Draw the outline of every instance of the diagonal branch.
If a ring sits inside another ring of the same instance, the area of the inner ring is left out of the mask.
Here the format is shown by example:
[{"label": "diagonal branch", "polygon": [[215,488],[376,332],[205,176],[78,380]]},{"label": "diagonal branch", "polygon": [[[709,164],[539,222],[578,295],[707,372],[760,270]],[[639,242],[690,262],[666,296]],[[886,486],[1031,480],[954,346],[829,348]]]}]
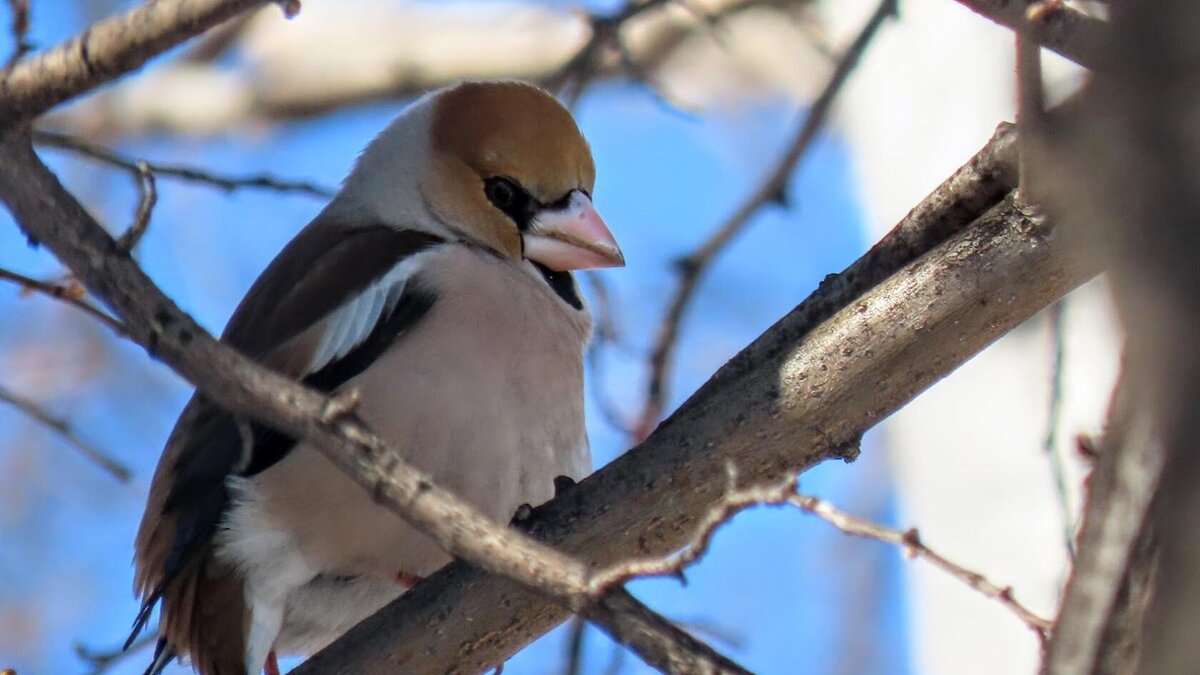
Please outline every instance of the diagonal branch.
[{"label": "diagonal branch", "polygon": [[35,47],[28,39],[28,32],[30,25],[30,15],[29,0],[7,0],[10,13],[10,19],[9,32],[13,45],[11,53],[7,58],[3,67],[4,71],[12,66],[22,57]]},{"label": "diagonal branch", "polygon": [[[1055,228],[1030,216],[1009,194],[1017,182],[1012,128],[1003,126],[989,145],[912,211],[883,241],[839,275],[833,275],[810,297],[724,366],[644,442],[535,512],[529,522],[534,534],[602,570],[634,558],[668,554],[686,544],[699,518],[721,498],[730,461],[748,484],[777,481],[826,459],[853,457],[847,450],[861,434],[992,341],[1096,272],[1073,256]],[[327,672],[409,672],[480,671],[494,666],[568,616],[564,609],[512,583],[455,562],[356,627],[294,672],[299,675]]]},{"label": "diagonal branch", "polygon": [[823,499],[797,492],[798,478],[793,476],[775,485],[762,485],[740,488],[736,486],[736,471],[730,470],[730,487],[721,500],[700,519],[695,533],[680,551],[666,556],[632,561],[615,567],[595,582],[622,583],[632,578],[650,576],[682,576],[684,569],[705,555],[718,528],[746,509],[761,506],[792,506],[817,517],[846,534],[900,546],[906,558],[921,558],[988,598],[996,601],[1011,611],[1034,632],[1044,647],[1052,623],[1039,616],[1016,599],[1011,588],[999,586],[981,574],[955,563],[926,545],[915,527],[904,530],[886,527],[843,511]]},{"label": "diagonal branch", "polygon": [[580,612],[584,617],[600,626],[618,643],[630,647],[648,663],[665,673],[680,673],[750,675],[750,671],[723,656],[644,605],[622,587],[615,587],[600,594],[600,601],[589,604]]},{"label": "diagonal branch", "polygon": [[0,125],[9,125],[19,120],[33,118],[56,105],[139,68],[156,55],[246,10],[265,5],[268,0],[160,0],[140,4],[122,14],[101,20],[71,39],[45,51],[17,62],[12,68],[0,73]]},{"label": "diagonal branch", "polygon": [[75,200],[33,152],[29,139],[17,130],[0,131],[0,196],[29,238],[47,245],[95,294],[109,304],[124,321],[129,335],[152,355],[163,360],[194,383],[211,399],[234,413],[272,426],[293,438],[311,443],[380,502],[431,537],[444,550],[547,596],[567,610],[583,613],[620,641],[630,644],[648,662],[666,668],[671,661],[655,661],[682,657],[710,672],[745,672],[701,642],[688,638],[645,608],[622,599],[622,590],[594,587],[587,566],[506,526],[499,525],[433,482],[363,424],[353,412],[358,399],[353,391],[329,398],[263,368],[212,337],[159,290],[124,249]]},{"label": "diagonal branch", "polygon": [[1031,17],[1027,17],[1027,2],[1023,0],[956,0],[962,5],[1000,25],[1019,31],[1024,26],[1028,27],[1031,38],[1042,46],[1064,57],[1093,70],[1103,69],[1110,61],[1113,37],[1111,28],[1107,22],[1087,15],[1061,2],[1047,2]]},{"label": "diagonal branch", "polygon": [[906,557],[923,559],[989,599],[996,601],[1008,609],[1034,633],[1044,650],[1052,623],[1031,610],[1016,599],[1011,586],[1000,586],[978,572],[966,568],[942,555],[925,544],[916,528],[902,530],[886,527],[852,515],[815,496],[800,494],[792,494],[776,497],[779,502],[792,505],[823,520],[844,533],[854,536],[875,540],[900,546]]},{"label": "diagonal branch", "polygon": [[81,438],[66,419],[53,415],[36,402],[0,386],[0,400],[14,407],[43,426],[53,431],[85,457],[120,482],[128,483],[131,477],[131,472],[126,466]]},{"label": "diagonal branch", "polygon": [[118,336],[125,337],[127,333],[124,324],[84,298],[86,290],[77,284],[57,284],[38,280],[0,267],[0,279],[16,283],[23,292],[36,292],[66,303],[81,310],[99,320],[115,332]]},{"label": "diagonal branch", "polygon": [[806,113],[794,137],[761,184],[709,236],[698,248],[678,261],[679,280],[662,319],[651,350],[646,398],[639,420],[634,429],[634,442],[643,440],[658,422],[663,412],[668,395],[671,362],[678,343],[683,317],[704,273],[715,258],[748,223],[761,208],[770,203],[785,203],[786,185],[797,163],[805,153],[826,119],[840,91],[886,18],[896,14],[896,0],[882,0],[873,14],[839,60],[825,88]]}]

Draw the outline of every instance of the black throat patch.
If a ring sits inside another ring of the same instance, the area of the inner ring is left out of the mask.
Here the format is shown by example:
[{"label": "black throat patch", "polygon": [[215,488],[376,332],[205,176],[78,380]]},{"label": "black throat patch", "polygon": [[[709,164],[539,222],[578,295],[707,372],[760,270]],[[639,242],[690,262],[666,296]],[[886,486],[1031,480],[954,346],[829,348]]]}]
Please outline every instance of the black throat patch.
[{"label": "black throat patch", "polygon": [[537,268],[553,291],[565,302],[576,310],[582,311],[583,306],[573,275],[568,271],[555,271],[537,262],[530,261]]}]

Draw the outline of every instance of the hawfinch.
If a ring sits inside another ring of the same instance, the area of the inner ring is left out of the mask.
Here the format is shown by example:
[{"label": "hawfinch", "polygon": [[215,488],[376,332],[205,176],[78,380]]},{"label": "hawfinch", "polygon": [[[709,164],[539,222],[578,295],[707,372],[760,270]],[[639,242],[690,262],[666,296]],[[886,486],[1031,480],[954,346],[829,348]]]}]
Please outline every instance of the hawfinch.
[{"label": "hawfinch", "polygon": [[[498,522],[508,522],[521,504],[538,504],[553,497],[555,477],[580,478],[591,469],[582,402],[582,355],[591,322],[570,270],[624,265],[619,248],[592,204],[594,165],[586,142],[566,109],[545,91],[516,82],[470,82],[431,93],[406,110],[366,147],[337,195],[270,263],[234,312],[222,339],[260,363],[325,393],[354,388],[361,398],[356,413],[408,460]],[[186,657],[204,675],[246,675],[276,669],[275,652],[313,653],[451,559],[438,546],[383,507],[314,449],[269,428],[236,419],[197,393],[182,412],[158,464],[136,540],[134,587],[144,601],[133,632],[142,630],[155,604],[161,603],[160,638],[150,673],[158,673],[174,656]]]}]

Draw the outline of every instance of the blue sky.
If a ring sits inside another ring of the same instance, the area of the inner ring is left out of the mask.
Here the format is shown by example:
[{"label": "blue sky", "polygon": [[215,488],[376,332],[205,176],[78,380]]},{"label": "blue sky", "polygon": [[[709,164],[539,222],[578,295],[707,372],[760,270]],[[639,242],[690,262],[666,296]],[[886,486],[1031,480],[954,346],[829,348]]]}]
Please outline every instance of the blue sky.
[{"label": "blue sky", "polygon": [[[69,417],[84,436],[134,468],[134,481],[121,486],[10,408],[0,407],[0,542],[0,667],[15,667],[21,674],[86,672],[72,645],[106,649],[120,642],[137,608],[131,593],[131,543],[160,446],[190,390],[187,384],[133,345],[114,340],[92,320],[40,297],[20,297],[13,287],[0,286],[0,386],[22,390]],[[666,616],[686,622],[752,670],[764,673],[908,673],[899,553],[881,544],[853,540],[796,511],[758,508],[721,530],[708,557],[688,574],[688,586],[665,580],[636,582],[632,590]],[[674,281],[670,261],[693,246],[747,193],[773,160],[794,125],[795,112],[786,100],[766,99],[701,116],[673,112],[639,86],[615,83],[589,89],[575,111],[597,157],[596,203],[623,247],[629,266],[603,273],[617,301],[617,318],[627,348],[605,353],[604,388],[619,407],[632,412],[643,386],[642,358]],[[835,136],[824,136],[790,181],[791,208],[766,207],[712,267],[688,316],[671,390],[673,408],[717,367],[813,290],[826,273],[838,271],[863,251],[863,240],[844,149]],[[152,224],[138,254],[147,272],[185,309],[215,333],[265,263],[322,205],[314,198],[248,191],[230,194],[162,179]],[[239,173],[263,171],[335,185],[362,146],[403,106],[400,102],[374,105],[306,121],[287,123],[253,136],[241,133],[202,139],[151,136],[117,142],[127,154]],[[821,466],[802,477],[802,488],[865,516],[891,523],[894,513],[884,454],[872,438],[857,464]],[[93,211],[118,231],[128,222],[136,196],[127,176],[48,150],[43,155]],[[49,252],[29,247],[6,214],[0,214],[0,266],[34,276],[52,275],[58,268]],[[512,659],[505,673],[561,673],[563,630],[558,630]],[[35,2],[33,38],[45,45],[79,28],[72,2]],[[589,405],[589,428],[598,467],[623,451],[626,440]],[[615,653],[611,643],[589,630],[586,673],[604,673]],[[140,673],[146,659],[134,656],[109,672]],[[628,654],[620,673],[650,672]]]}]

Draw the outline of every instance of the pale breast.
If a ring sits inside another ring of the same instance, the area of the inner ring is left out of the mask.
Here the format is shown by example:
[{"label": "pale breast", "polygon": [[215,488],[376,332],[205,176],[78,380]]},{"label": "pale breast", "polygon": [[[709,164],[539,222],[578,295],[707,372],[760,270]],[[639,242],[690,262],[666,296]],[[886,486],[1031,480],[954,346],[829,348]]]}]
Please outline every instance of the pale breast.
[{"label": "pale breast", "polygon": [[[428,314],[372,367],[347,383],[361,392],[360,414],[371,427],[437,483],[456,492],[497,521],[506,522],[521,503],[539,504],[553,496],[553,479],[560,474],[580,479],[590,468],[582,408],[582,354],[589,327],[586,311],[574,310],[550,290],[540,277],[489,255],[459,246],[446,246],[417,277],[438,295]],[[325,573],[364,574],[389,578],[401,570],[424,577],[449,560],[442,551],[379,505],[314,450],[302,445],[253,480],[269,520],[286,531],[309,567]]]}]

